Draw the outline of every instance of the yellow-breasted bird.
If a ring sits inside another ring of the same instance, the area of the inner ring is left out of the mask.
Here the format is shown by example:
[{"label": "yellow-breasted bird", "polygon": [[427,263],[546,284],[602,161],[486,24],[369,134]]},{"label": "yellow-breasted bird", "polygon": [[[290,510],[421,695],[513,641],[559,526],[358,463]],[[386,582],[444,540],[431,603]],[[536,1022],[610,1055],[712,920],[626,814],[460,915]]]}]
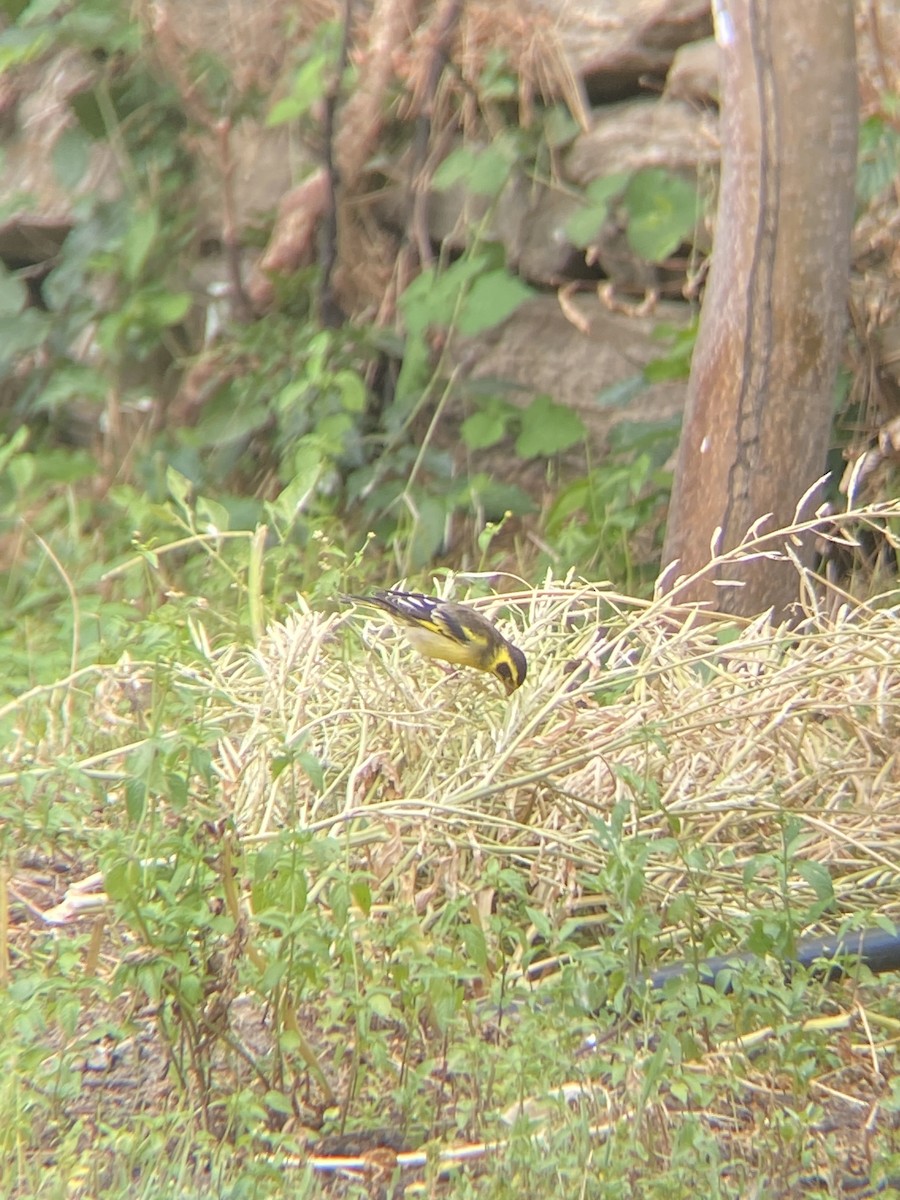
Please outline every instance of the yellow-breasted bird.
[{"label": "yellow-breasted bird", "polygon": [[466,605],[421,594],[392,590],[381,590],[366,596],[343,595],[342,600],[372,606],[385,612],[401,626],[412,646],[424,656],[474,668],[494,675],[503,685],[508,696],[520,686],[526,678],[527,664],[524,653],[504,637],[490,620]]}]

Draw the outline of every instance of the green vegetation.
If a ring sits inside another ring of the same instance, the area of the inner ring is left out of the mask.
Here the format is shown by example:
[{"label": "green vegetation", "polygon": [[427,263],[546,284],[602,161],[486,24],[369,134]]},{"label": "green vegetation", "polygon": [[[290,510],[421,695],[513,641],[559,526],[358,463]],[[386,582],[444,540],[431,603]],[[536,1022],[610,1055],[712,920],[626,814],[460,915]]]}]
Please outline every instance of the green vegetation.
[{"label": "green vegetation", "polygon": [[[881,797],[896,729],[897,631],[874,604],[846,628],[817,613],[800,633],[688,629],[649,595],[677,426],[620,422],[605,460],[562,480],[560,457],[583,447],[582,420],[546,394],[518,396],[501,381],[459,381],[442,352],[450,335],[489,331],[531,296],[479,222],[459,255],[425,266],[397,296],[401,333],[363,318],[334,327],[318,320],[324,271],[306,266],[282,281],[264,320],[238,320],[192,293],[182,265],[199,257],[190,193],[199,145],[218,121],[312,122],[330,87],[353,87],[335,26],[314,33],[284,97],[236,87],[212,55],[190,62],[193,106],[149,54],[143,26],[119,0],[3,2],[0,67],[13,71],[64,45],[81,47],[98,67],[93,86],[70,100],[74,122],[53,151],[58,183],[76,189],[98,144],[112,150],[126,189],[118,199],[83,196],[33,305],[26,270],[0,273],[0,1018],[0,1194],[14,1198],[369,1196],[402,1184],[444,1197],[664,1196],[830,1195],[847,1176],[898,1190],[897,984],[859,974],[839,988],[777,969],[803,928],[897,920],[896,800]],[[334,596],[403,577],[477,596],[509,586],[502,611],[529,653],[529,683],[508,705],[488,682],[423,664],[381,633],[335,616]],[[492,211],[514,171],[551,180],[551,152],[572,135],[571,117],[554,106],[527,132],[499,122],[517,87],[503,57],[489,57],[478,97],[496,136],[445,158],[434,187],[465,186]],[[654,170],[589,187],[577,228],[588,242],[613,205],[625,210],[632,249],[652,264],[679,245],[696,215],[696,195],[679,179]],[[639,979],[658,963],[751,947],[762,959],[723,987],[679,981],[650,998]],[[597,399],[621,407],[646,383],[687,373],[693,332],[662,329],[660,361]],[[537,497],[517,480],[530,466],[547,484]],[[338,1178],[330,1157],[369,1158]],[[873,161],[895,142],[872,126]],[[576,584],[581,575],[612,580],[606,590]],[[867,516],[890,533],[895,511]]]},{"label": "green vegetation", "polygon": [[[183,521],[184,496],[171,494],[172,467],[188,481],[196,518],[222,532],[250,531],[266,521],[272,539],[304,548],[323,529],[344,547],[360,548],[370,531],[392,552],[394,573],[420,572],[438,560],[483,562],[481,534],[510,515],[518,528],[535,529],[504,564],[530,574],[565,564],[636,582],[652,580],[654,531],[658,534],[666,481],[659,478],[639,520],[649,520],[646,559],[632,563],[620,534],[588,507],[579,519],[578,557],[525,550],[526,544],[550,546],[553,529],[542,528],[535,498],[516,483],[516,465],[543,460],[552,496],[558,455],[583,445],[585,430],[578,417],[543,395],[513,403],[502,381],[462,384],[434,348],[451,335],[480,335],[504,320],[532,295],[483,235],[490,212],[515,171],[546,177],[549,145],[561,145],[574,129],[554,107],[530,133],[501,132],[478,152],[464,146],[447,157],[434,178],[437,190],[461,184],[488,206],[462,257],[421,270],[398,298],[404,336],[361,322],[323,330],[314,319],[322,280],[318,268],[303,269],[279,284],[277,308],[258,321],[232,324],[206,296],[206,321],[220,330],[206,346],[198,337],[199,310],[183,265],[199,256],[189,198],[198,167],[185,147],[207,144],[214,125],[252,114],[274,123],[309,120],[337,62],[341,31],[325,25],[312,36],[289,94],[267,106],[252,88],[238,95],[213,59],[182,64],[196,75],[189,105],[153,65],[140,26],[110,0],[94,0],[69,13],[63,5],[10,6],[14,22],[2,37],[10,68],[72,43],[104,61],[91,87],[69,100],[73,123],[55,147],[53,165],[60,185],[77,188],[89,166],[92,148],[111,148],[125,189],[115,201],[85,195],[41,289],[42,307],[27,306],[25,281],[9,270],[0,279],[0,313],[4,335],[0,377],[13,395],[1,414],[16,478],[26,477],[4,504],[6,514],[29,512],[28,487],[40,498],[61,487],[104,492],[104,504],[133,514],[119,529],[100,508],[106,557],[114,561],[136,529],[142,543],[171,536]],[[648,462],[619,446],[606,466],[591,464],[581,490],[613,499],[616,512],[643,498]],[[485,67],[483,104],[496,107],[510,93],[497,60]],[[626,193],[637,224],[641,197],[667,197],[665,180],[656,172],[652,191],[633,180]],[[454,461],[449,409],[467,413],[458,431],[471,463],[462,474]],[[664,238],[680,237],[656,205],[653,221]],[[670,429],[654,457],[658,467],[673,443]],[[76,453],[58,453],[73,442],[84,447]]]},{"label": "green vegetation", "polygon": [[[590,1195],[686,1194],[701,1184],[722,1197],[742,1197],[753,1179],[785,1197],[850,1177],[875,1184],[897,1173],[895,1069],[900,1002],[895,981],[856,971],[845,986],[779,970],[803,930],[896,922],[896,797],[876,790],[882,768],[870,748],[898,714],[885,684],[900,662],[894,617],[872,608],[844,626],[814,615],[788,639],[760,626],[685,629],[671,641],[672,611],[562,582],[521,593],[509,609],[532,669],[512,702],[480,677],[421,666],[399,642],[302,608],[241,651],[234,637],[250,605],[255,547],[244,538],[205,559],[207,602],[183,594],[134,621],[131,655],[76,672],[2,706],[9,760],[0,780],[0,855],[7,892],[0,1014],[4,1027],[0,1180],[5,1196],[83,1195],[330,1194],[334,1155],[354,1160],[348,1194],[364,1195],[383,1170],[406,1185],[420,1179],[445,1195],[506,1194],[537,1198],[559,1185]],[[639,978],[658,963],[751,948],[760,959],[699,988],[690,975],[649,996]],[[872,1112],[866,1161],[858,1160],[858,1116]],[[602,665],[591,665],[598,618],[607,626]]]}]

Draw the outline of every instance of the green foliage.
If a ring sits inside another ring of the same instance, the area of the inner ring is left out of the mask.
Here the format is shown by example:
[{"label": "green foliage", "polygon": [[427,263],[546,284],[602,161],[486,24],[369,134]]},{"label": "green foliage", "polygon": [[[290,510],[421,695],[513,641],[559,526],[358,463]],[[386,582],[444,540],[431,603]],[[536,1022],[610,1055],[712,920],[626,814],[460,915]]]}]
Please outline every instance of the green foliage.
[{"label": "green foliage", "polygon": [[[135,655],[117,707],[93,678],[14,702],[17,777],[0,789],[0,867],[12,867],[11,980],[1,987],[0,1191],[40,1196],[43,1182],[97,1177],[93,1196],[201,1194],[215,1171],[218,1194],[295,1195],[305,1186],[279,1155],[297,1156],[297,1128],[317,1153],[316,1138],[399,1129],[409,1148],[498,1142],[498,1149],[474,1168],[465,1159],[440,1186],[450,1195],[542,1196],[560,1183],[601,1200],[637,1171],[647,1194],[688,1197],[701,1184],[738,1200],[752,1176],[799,1180],[822,1149],[822,1079],[836,1085],[850,1025],[830,1037],[823,1024],[851,993],[871,1029],[895,1030],[898,1001],[886,978],[843,991],[779,969],[800,930],[832,917],[841,900],[808,821],[747,811],[761,835],[753,852],[704,836],[664,778],[615,765],[615,754],[598,747],[614,771],[614,796],[576,826],[562,866],[577,888],[558,889],[556,854],[521,855],[476,834],[455,844],[452,887],[442,886],[440,854],[422,861],[417,832],[394,845],[392,819],[362,805],[304,827],[289,816],[268,834],[243,837],[232,823],[232,784],[222,773],[238,733],[256,729],[255,712],[229,712],[190,667],[216,641],[230,647],[245,625],[252,550],[247,538],[201,541],[221,515],[172,470],[159,529],[182,530],[192,557],[184,573],[203,589],[154,607],[173,544],[137,545],[131,563],[95,562],[107,581],[99,603],[78,575],[78,602],[115,628],[132,600],[126,643]],[[69,864],[63,881],[101,871],[103,917],[49,930],[22,909],[21,888],[47,874],[46,862]],[[722,970],[714,984],[699,983],[691,970],[650,995],[641,979],[657,965],[749,950],[761,959]],[[705,1113],[740,1112],[745,1130],[767,1130],[766,1146],[750,1158],[735,1154]],[[272,758],[273,777],[295,763],[318,788],[334,767],[299,742]],[[873,1137],[878,1171],[890,1157],[890,1128],[879,1116]],[[879,1103],[897,1106],[887,1075],[892,1046],[884,1042]],[[725,879],[730,882],[720,919],[700,917]],[[778,1103],[759,1113],[744,1102],[777,1084]],[[4,465],[24,477],[25,445],[7,447]],[[87,551],[71,529],[67,558],[77,567]],[[642,725],[644,738],[664,748],[665,731]],[[662,828],[640,819],[663,811]],[[326,570],[339,552],[322,548]]]},{"label": "green foliage", "polygon": [[498,47],[487,48],[482,70],[478,82],[478,93],[483,103],[501,102],[514,100],[518,93],[518,81],[510,66],[506,52]]},{"label": "green foliage", "polygon": [[[481,227],[471,230],[471,248],[458,259],[425,269],[400,296],[403,339],[366,329],[320,330],[313,320],[318,273],[301,271],[280,294],[280,310],[249,326],[226,329],[210,354],[212,381],[193,425],[160,429],[134,458],[129,484],[147,495],[139,541],[152,546],[156,528],[167,523],[174,479],[182,478],[189,493],[174,504],[192,532],[250,530],[263,519],[283,544],[309,551],[316,532],[352,513],[356,544],[371,530],[392,549],[397,572],[419,571],[442,552],[453,519],[474,520],[473,536],[514,514],[524,516],[535,504],[514,482],[495,481],[476,456],[492,449],[510,459],[554,458],[584,437],[580,419],[542,395],[516,409],[482,388],[470,387],[462,441],[474,456],[470,473],[460,476],[442,437],[443,412],[457,393],[446,384],[446,367],[433,348],[451,336],[480,336],[510,317],[533,293],[507,268],[499,247],[484,242]],[[26,307],[26,290],[14,271],[0,275],[0,329],[4,334],[0,373],[15,384],[15,400],[5,415],[9,428],[27,422],[35,451],[68,439],[67,425],[76,418],[94,446],[99,426],[119,427],[121,412],[140,411],[147,393],[181,370],[197,348],[190,326],[194,307],[182,265],[194,256],[191,211],[183,204],[192,169],[182,136],[200,112],[231,117],[253,107],[252,95],[238,96],[211,55],[187,65],[197,78],[196,105],[185,111],[180,97],[145,66],[141,27],[108,0],[93,0],[75,12],[58,5],[29,5],[4,36],[21,62],[67,40],[116,55],[115,70],[99,70],[89,90],[71,97],[72,125],[54,147],[54,164],[61,185],[77,187],[96,143],[114,145],[127,190],[119,201],[79,200],[78,218],[41,290],[47,311]],[[545,111],[533,131],[502,129],[484,146],[462,145],[436,172],[434,187],[461,187],[491,208],[511,179],[573,135],[572,119],[559,107]],[[301,49],[290,90],[268,110],[269,124],[307,120],[322,95],[351,83],[334,77],[342,35],[339,25],[326,22]],[[489,106],[513,97],[516,84],[501,53],[485,63],[483,103]],[[376,396],[370,386],[387,354],[403,360],[394,384]],[[32,359],[23,387],[21,363]]]},{"label": "green foliage", "polygon": [[[302,48],[302,60],[294,73],[289,94],[273,103],[267,115],[266,125],[275,126],[307,117],[312,109],[328,91],[332,84],[332,78],[338,66],[339,54],[343,35],[342,26],[337,22],[323,22],[317,29],[308,45]],[[342,90],[347,90],[351,77],[349,73],[342,83]]]},{"label": "green foliage", "polygon": [[651,262],[665,261],[683,241],[687,241],[695,229],[700,209],[699,197],[693,184],[664,169],[650,168],[635,173],[630,179],[621,199],[628,216],[626,236],[633,250],[644,259]]},{"label": "green foliage", "polygon": [[623,173],[616,173],[598,178],[591,181],[584,190],[581,209],[570,217],[565,230],[576,246],[587,248],[596,237],[609,216],[612,203],[621,196],[628,181],[628,175]]},{"label": "green foliage", "polygon": [[505,130],[492,140],[489,145],[480,147],[463,144],[449,153],[435,171],[432,183],[436,191],[444,191],[461,185],[470,195],[497,200],[509,181],[516,167],[520,164],[523,152],[523,137],[515,130]]},{"label": "green foliage", "polygon": [[669,344],[667,351],[662,355],[648,363],[643,372],[643,377],[648,383],[665,382],[671,380],[685,379],[689,377],[691,360],[698,330],[698,321],[696,317],[685,327],[674,327],[664,323],[658,325],[654,331],[654,338]]},{"label": "green foliage", "polygon": [[586,435],[586,430],[579,416],[566,407],[554,403],[548,395],[540,395],[524,406],[517,406],[497,395],[489,395],[482,401],[479,410],[464,421],[461,430],[464,442],[473,451],[488,449],[509,438],[511,430],[517,430],[514,447],[520,458],[549,457],[562,452],[581,442]]},{"label": "green foliage", "polygon": [[173,441],[172,458],[197,487],[208,489],[252,462],[251,447],[266,441],[270,447],[269,460],[262,465],[277,472],[280,487],[268,510],[284,536],[311,514],[319,516],[324,508],[331,510],[345,474],[359,467],[366,457],[367,391],[363,375],[374,353],[364,336],[351,330],[317,330],[309,320],[298,325],[290,314],[274,314],[265,321],[236,330],[217,360],[224,383],[212,394],[194,428],[177,432]]},{"label": "green foliage", "polygon": [[860,128],[857,168],[856,192],[859,203],[864,206],[881,194],[894,182],[900,170],[900,133],[896,128],[896,110],[892,116],[876,114],[863,121]]},{"label": "green foliage", "polygon": [[[108,416],[112,399],[117,408],[138,402],[148,382],[138,383],[134,366],[146,363],[183,323],[191,301],[174,268],[190,239],[190,215],[182,210],[181,190],[190,167],[178,141],[184,118],[174,108],[172,94],[161,89],[140,58],[140,27],[118,5],[92,0],[78,6],[29,4],[7,35],[40,40],[41,52],[74,44],[85,50],[118,57],[96,68],[92,88],[70,97],[70,114],[76,123],[65,130],[54,146],[52,162],[60,186],[70,191],[81,182],[94,144],[114,140],[126,193],[113,202],[86,195],[74,203],[76,223],[64,242],[40,291],[45,308],[24,307],[25,294],[15,275],[3,274],[0,318],[6,326],[0,376],[16,400],[0,417],[11,425],[28,421],[34,434],[67,441],[66,424],[76,418],[91,426]],[[89,339],[95,353],[84,353]]]},{"label": "green foliage", "polygon": [[611,452],[603,465],[560,489],[549,509],[546,520],[547,536],[557,558],[555,565],[579,563],[579,569],[589,574],[600,568],[613,579],[624,580],[626,589],[639,592],[650,584],[655,574],[655,555],[636,560],[634,552],[635,536],[642,532],[661,543],[670,486],[670,475],[664,466],[676,445],[680,424],[679,419],[656,422],[621,422],[611,433]]},{"label": "green foliage", "polygon": [[662,168],[644,168],[629,174],[618,173],[592,180],[585,189],[581,209],[567,221],[567,232],[577,246],[587,247],[596,239],[603,225],[613,216],[624,225],[628,242],[634,252],[647,262],[663,262],[684,242],[691,240],[700,210],[700,200],[695,186],[681,176]]}]

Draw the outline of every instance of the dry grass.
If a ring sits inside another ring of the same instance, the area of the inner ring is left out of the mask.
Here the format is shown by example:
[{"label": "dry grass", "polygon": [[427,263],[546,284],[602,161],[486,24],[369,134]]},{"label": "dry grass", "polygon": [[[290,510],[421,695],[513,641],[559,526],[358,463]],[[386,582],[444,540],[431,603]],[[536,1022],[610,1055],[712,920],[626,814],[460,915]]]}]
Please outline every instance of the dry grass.
[{"label": "dry grass", "polygon": [[[808,881],[793,873],[786,898],[769,872],[743,883],[745,869],[755,855],[776,851],[786,820],[798,821],[802,836],[794,852],[827,868],[833,882],[836,914],[865,910],[900,920],[900,628],[896,598],[811,612],[792,628],[698,616],[663,598],[644,604],[595,585],[568,581],[479,601],[529,657],[529,678],[508,702],[493,680],[468,672],[450,673],[416,656],[388,626],[349,615],[298,610],[251,652],[231,648],[210,660],[210,677],[196,686],[222,698],[211,715],[225,728],[219,766],[239,828],[250,841],[270,837],[287,824],[344,837],[379,880],[382,901],[400,896],[422,909],[477,883],[485,855],[500,856],[527,873],[536,898],[549,905],[580,892],[582,878],[602,869],[607,855],[591,826],[624,801],[630,814],[623,833],[673,839],[675,850],[648,863],[645,900],[664,914],[670,901],[689,887],[703,917],[711,920],[792,898],[804,909],[815,899]],[[687,856],[701,846],[705,868]],[[466,590],[460,578],[449,584],[460,598]]]}]

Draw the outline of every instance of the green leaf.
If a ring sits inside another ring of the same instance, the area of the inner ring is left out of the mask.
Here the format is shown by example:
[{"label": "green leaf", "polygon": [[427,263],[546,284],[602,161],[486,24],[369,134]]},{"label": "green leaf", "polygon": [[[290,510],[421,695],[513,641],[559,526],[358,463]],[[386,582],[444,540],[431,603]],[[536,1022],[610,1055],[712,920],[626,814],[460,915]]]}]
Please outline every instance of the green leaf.
[{"label": "green leaf", "polygon": [[288,1117],[294,1117],[294,1105],[292,1099],[273,1089],[269,1089],[264,1096],[264,1102],[268,1110],[281,1116]]},{"label": "green leaf", "polygon": [[21,313],[26,304],[28,295],[26,284],[0,265],[0,317],[14,317]]},{"label": "green leaf", "polygon": [[[24,25],[35,20],[36,16],[42,18],[60,7],[61,0],[29,0],[6,0],[0,0],[0,12],[9,24],[19,24]],[[22,21],[18,21],[27,8],[28,12]]]},{"label": "green leaf", "polygon": [[585,197],[590,203],[595,204],[605,203],[621,195],[628,185],[631,175],[626,172],[616,172],[596,178],[590,181],[585,190]]},{"label": "green leaf", "polygon": [[385,420],[385,426],[388,433],[397,431],[414,407],[426,386],[431,373],[431,359],[430,350],[423,332],[411,332],[406,342],[396,386],[394,403],[388,409]]},{"label": "green leaf", "polygon": [[506,435],[508,426],[517,409],[507,402],[498,399],[488,403],[480,410],[464,420],[461,427],[461,433],[464,443],[472,450],[484,450],[496,444]]},{"label": "green leaf", "polygon": [[685,355],[673,355],[657,358],[648,363],[644,369],[644,377],[647,383],[657,383],[689,379],[692,352],[689,350]]},{"label": "green leaf", "polygon": [[156,327],[161,329],[168,328],[178,323],[185,318],[191,307],[192,299],[188,292],[170,292],[161,290],[152,292],[145,292],[142,297],[145,316],[155,323]]},{"label": "green leaf", "polygon": [[106,120],[98,99],[96,90],[92,89],[77,94],[69,100],[69,107],[76,118],[81,129],[91,138],[95,140],[103,139],[107,134]]},{"label": "green leaf", "polygon": [[219,503],[206,497],[199,497],[196,506],[197,526],[204,532],[220,532],[227,531],[230,526],[230,519],[227,509]]},{"label": "green leaf", "polygon": [[127,781],[125,787],[125,806],[129,819],[136,824],[142,819],[145,811],[148,794],[148,789],[144,780],[132,778]]},{"label": "green leaf", "polygon": [[866,204],[889,187],[900,169],[900,134],[882,115],[874,115],[860,125],[856,188],[859,203]]},{"label": "green leaf", "polygon": [[408,551],[410,569],[420,569],[432,560],[444,542],[448,512],[448,504],[441,498],[426,495],[416,498],[416,511],[417,515]]},{"label": "green leaf", "polygon": [[360,413],[365,410],[367,395],[364,381],[357,372],[349,369],[335,371],[332,382],[339,391],[343,408],[350,412]]},{"label": "green leaf", "polygon": [[304,369],[303,374],[298,378],[293,379],[282,388],[272,395],[271,406],[278,412],[285,412],[302,402],[309,391],[310,386]]},{"label": "green leaf", "polygon": [[508,55],[497,46],[487,51],[484,67],[477,81],[477,94],[481,102],[512,100],[518,95],[519,88],[517,79],[510,65]]},{"label": "green leaf", "polygon": [[508,513],[522,515],[536,511],[536,504],[529,494],[514,484],[497,481],[483,474],[478,474],[469,482],[468,491],[472,498],[484,512],[486,519],[493,521],[501,520]]},{"label": "green leaf", "polygon": [[259,991],[264,995],[270,995],[281,981],[287,969],[287,963],[281,959],[273,959],[266,967],[257,985]]},{"label": "green leaf", "polygon": [[123,273],[128,281],[133,283],[140,277],[150,251],[159,234],[159,224],[158,213],[154,208],[142,212],[136,213],[123,241],[122,252]]},{"label": "green leaf", "polygon": [[303,438],[294,449],[293,459],[294,475],[274,500],[266,507],[274,520],[282,522],[289,527],[306,506],[320,478],[324,467],[320,450],[313,441]]},{"label": "green leaf", "polygon": [[132,293],[121,306],[106,314],[98,324],[98,341],[110,354],[121,353],[123,346],[129,343],[154,338],[162,331],[178,323],[188,314],[192,301],[190,294],[171,292],[156,286],[146,286]]},{"label": "green leaf", "polygon": [[0,475],[5,472],[10,461],[22,452],[25,448],[29,439],[30,431],[25,425],[19,425],[8,440],[0,440]]},{"label": "green leaf", "polygon": [[642,374],[637,374],[605,387],[595,396],[595,402],[598,407],[609,409],[627,407],[633,399],[645,389],[646,382]]},{"label": "green leaf", "polygon": [[487,973],[488,967],[488,959],[486,939],[481,928],[475,924],[462,925],[459,931],[462,943],[465,948],[468,957],[480,972]]},{"label": "green leaf", "polygon": [[433,188],[438,191],[447,191],[461,184],[470,195],[484,196],[490,199],[496,198],[504,188],[519,157],[517,141],[513,133],[500,134],[489,146],[477,150],[469,146],[461,146],[453,150],[444,160],[435,172],[432,181]]},{"label": "green leaf", "polygon": [[139,884],[142,872],[140,866],[131,859],[117,861],[109,870],[104,873],[104,891],[112,900],[121,902],[133,896],[135,891]]},{"label": "green leaf", "polygon": [[134,41],[136,24],[122,21],[116,5],[88,4],[81,0],[77,5],[65,6],[66,10],[59,21],[59,37],[62,44],[70,45],[76,44],[88,51],[99,50],[111,54],[118,49],[129,47],[135,51]]},{"label": "green leaf", "polygon": [[50,316],[32,307],[13,315],[0,315],[0,363],[11,362],[19,355],[36,349],[42,345],[50,333]]},{"label": "green leaf", "polygon": [[544,137],[551,148],[559,148],[572,141],[579,133],[580,127],[569,111],[568,107],[562,104],[555,104],[545,111],[542,122]]},{"label": "green leaf", "polygon": [[301,66],[294,77],[290,95],[276,102],[270,110],[266,118],[266,125],[272,127],[297,119],[307,113],[324,94],[326,72],[329,65],[328,57],[321,52]]},{"label": "green leaf", "polygon": [[449,190],[461,182],[465,181],[474,169],[477,156],[476,152],[471,146],[461,145],[450,152],[434,172],[431,185],[434,190],[440,192]]},{"label": "green leaf", "polygon": [[527,904],[525,910],[527,915],[539,937],[547,943],[552,944],[555,934],[554,928],[547,914],[544,910],[536,908]]},{"label": "green leaf", "polygon": [[466,181],[466,187],[469,192],[475,195],[493,199],[499,196],[509,179],[518,156],[518,151],[514,136],[510,134],[500,134],[493,143],[478,154],[473,168]]},{"label": "green leaf", "polygon": [[54,172],[59,183],[65,190],[74,190],[82,180],[89,164],[91,148],[91,141],[80,128],[71,128],[63,131],[57,139],[51,155]]},{"label": "green leaf", "polygon": [[368,1006],[371,1012],[380,1018],[385,1021],[397,1021],[397,1014],[388,995],[383,992],[372,991],[366,997]]},{"label": "green leaf", "polygon": [[166,801],[172,808],[174,812],[181,812],[186,808],[190,796],[190,792],[187,777],[179,772],[167,772],[165,776],[166,788]]},{"label": "green leaf", "polygon": [[301,914],[306,908],[308,897],[308,884],[305,872],[299,865],[292,865],[290,869],[280,868],[273,875],[263,876],[258,873],[251,890],[254,909],[257,917],[264,913],[277,912],[277,919]]},{"label": "green leaf", "polygon": [[674,379],[685,379],[689,377],[691,361],[698,328],[698,321],[695,317],[685,327],[662,323],[653,330],[654,339],[669,342],[669,348],[663,355],[650,361],[644,369],[644,377],[649,382],[662,382]]},{"label": "green leaf", "polygon": [[[39,457],[40,477],[44,483],[55,482],[71,484],[96,476],[99,468],[95,459],[89,453],[74,451],[68,447],[56,449],[42,446]],[[11,472],[15,467],[15,460],[9,464]]]},{"label": "green leaf", "polygon": [[594,242],[607,218],[608,212],[606,207],[599,208],[595,206],[581,208],[565,221],[565,233],[574,245],[581,249],[586,249]]},{"label": "green leaf", "polygon": [[74,400],[86,400],[99,404],[106,400],[109,389],[109,380],[98,370],[86,365],[77,363],[65,363],[56,368],[35,400],[35,411],[51,412]]},{"label": "green leaf", "polygon": [[538,397],[521,413],[521,431],[516,442],[516,451],[523,459],[540,456],[547,457],[567,449],[585,437],[585,427],[578,414],[564,406],[556,404],[546,394]]},{"label": "green leaf", "polygon": [[166,471],[166,484],[167,490],[172,499],[183,509],[189,509],[193,495],[193,482],[170,465]]},{"label": "green leaf", "polygon": [[301,751],[295,757],[298,764],[304,771],[318,792],[324,791],[325,783],[323,766],[319,760],[312,754],[306,751]]},{"label": "green leaf", "polygon": [[352,417],[347,412],[337,412],[322,417],[316,422],[315,431],[310,436],[316,439],[323,455],[332,459],[342,453],[348,441],[348,435],[356,428]]},{"label": "green leaf", "polygon": [[565,231],[576,247],[585,248],[593,243],[608,216],[611,202],[622,193],[629,179],[627,174],[619,172],[590,181],[584,192],[583,207],[566,221]]},{"label": "green leaf", "polygon": [[0,34],[0,73],[5,72],[9,69],[32,61],[44,53],[51,44],[51,35],[48,28],[43,27],[33,30],[17,27],[12,27],[3,30]]},{"label": "green leaf", "polygon": [[771,860],[770,856],[758,854],[750,857],[745,863],[742,873],[742,884],[745,889],[749,889],[753,884],[760,871],[771,865]]},{"label": "green leaf", "polygon": [[219,448],[229,443],[244,439],[269,423],[271,415],[263,402],[249,402],[236,406],[232,403],[227,403],[228,397],[224,396],[211,402],[204,412],[200,422],[195,430],[182,432],[182,440],[189,445],[200,449]]},{"label": "green leaf", "polygon": [[341,24],[336,21],[324,21],[317,26],[312,37],[305,47],[306,59],[297,69],[292,82],[290,94],[274,104],[266,119],[267,125],[271,126],[299,118],[309,112],[312,107],[323,98],[329,85],[329,74],[337,69],[337,62],[342,33]]},{"label": "green leaf", "polygon": [[682,422],[682,414],[679,413],[653,421],[620,421],[610,433],[610,448],[618,454],[632,456],[644,452],[649,453],[655,466],[661,466],[669,457],[677,444]]},{"label": "green leaf", "polygon": [[400,304],[409,334],[422,334],[431,326],[447,328],[454,322],[461,297],[467,285],[483,271],[488,260],[484,254],[470,257],[463,257],[443,271],[430,268],[420,274],[405,290],[400,299]]},{"label": "green leaf", "polygon": [[372,905],[372,898],[371,889],[368,884],[364,879],[356,879],[351,883],[350,888],[351,894],[355,903],[362,913],[368,917],[371,911]]},{"label": "green leaf", "polygon": [[626,236],[630,246],[636,253],[649,262],[661,262],[674,252],[682,242],[688,240],[694,229],[699,209],[699,201],[696,189],[693,184],[666,170],[659,168],[649,168],[633,175],[622,197],[629,216]]},{"label": "green leaf", "polygon": [[504,321],[535,293],[532,289],[504,269],[499,269],[487,273],[476,279],[464,300],[459,314],[458,327],[460,333],[467,336],[478,334],[494,327]]},{"label": "green leaf", "polygon": [[832,878],[827,868],[822,864],[814,861],[802,860],[797,860],[794,865],[797,872],[811,888],[819,901],[830,903],[834,900],[834,890]]}]

